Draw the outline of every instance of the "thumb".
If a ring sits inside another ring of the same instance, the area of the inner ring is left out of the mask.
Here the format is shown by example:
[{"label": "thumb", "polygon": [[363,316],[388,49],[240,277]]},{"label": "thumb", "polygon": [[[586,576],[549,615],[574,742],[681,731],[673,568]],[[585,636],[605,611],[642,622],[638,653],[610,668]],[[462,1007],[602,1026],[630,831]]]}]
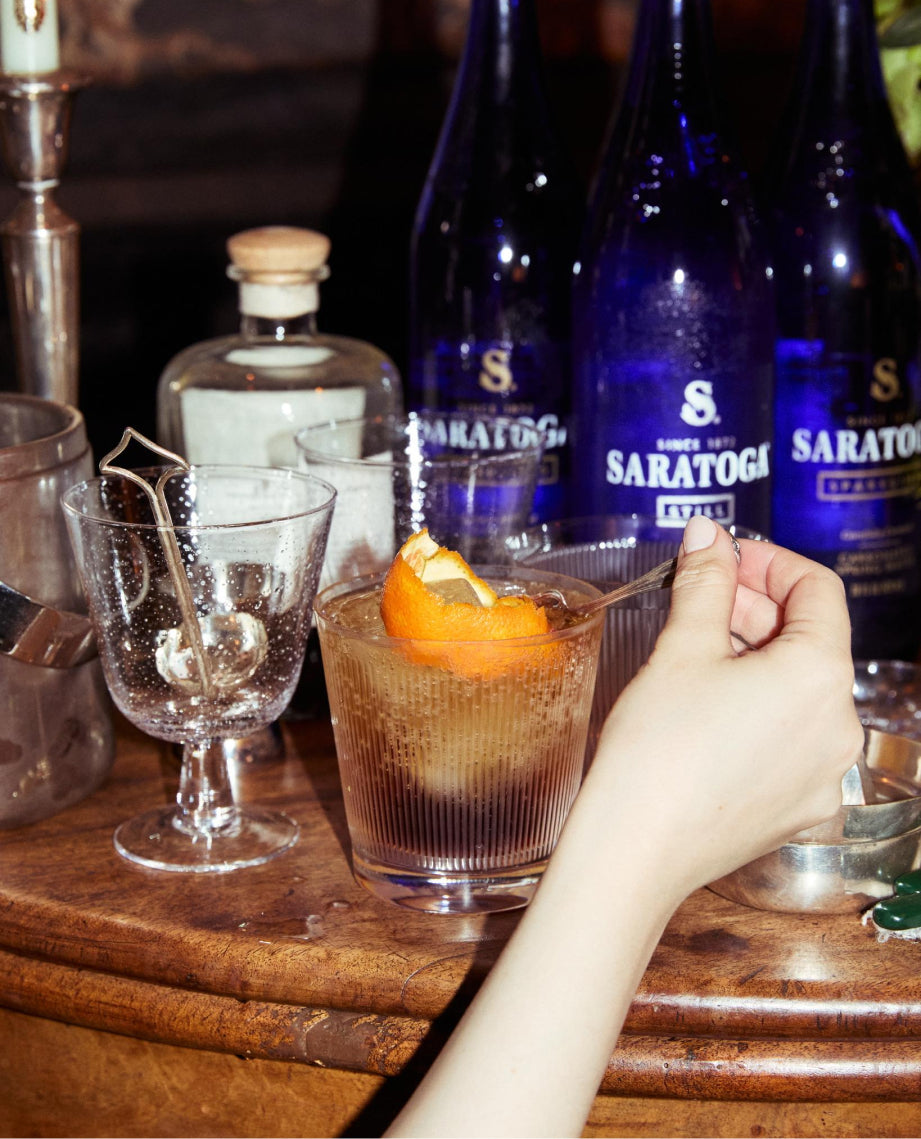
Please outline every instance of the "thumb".
[{"label": "thumb", "polygon": [[731,653],[730,622],[735,600],[738,578],[738,563],[729,534],[709,518],[695,515],[687,524],[678,557],[677,568],[673,584],[670,614],[661,638],[674,641],[684,654],[700,652],[706,656]]}]

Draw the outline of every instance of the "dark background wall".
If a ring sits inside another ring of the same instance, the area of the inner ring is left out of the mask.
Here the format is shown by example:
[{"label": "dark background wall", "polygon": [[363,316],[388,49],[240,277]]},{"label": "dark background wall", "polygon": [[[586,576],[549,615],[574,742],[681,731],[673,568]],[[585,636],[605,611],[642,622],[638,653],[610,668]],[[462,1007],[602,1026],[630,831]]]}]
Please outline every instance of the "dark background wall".
[{"label": "dark background wall", "polygon": [[[114,444],[126,423],[153,433],[155,384],[166,361],[186,344],[236,329],[236,288],[225,276],[225,238],[247,226],[284,223],[318,228],[332,237],[331,279],[323,286],[320,324],[326,330],[371,340],[405,363],[407,248],[412,215],[442,118],[466,27],[467,0],[89,0],[60,0],[63,63],[90,76],[75,104],[68,167],[57,199],[81,227],[81,399],[97,456]],[[625,67],[638,0],[537,0],[549,80],[562,130],[586,183],[590,180]],[[737,137],[751,170],[756,174],[785,95],[802,22],[804,0],[713,0],[720,73]],[[15,388],[5,294],[0,299],[0,387]],[[0,176],[0,218],[15,205],[16,190]]]}]

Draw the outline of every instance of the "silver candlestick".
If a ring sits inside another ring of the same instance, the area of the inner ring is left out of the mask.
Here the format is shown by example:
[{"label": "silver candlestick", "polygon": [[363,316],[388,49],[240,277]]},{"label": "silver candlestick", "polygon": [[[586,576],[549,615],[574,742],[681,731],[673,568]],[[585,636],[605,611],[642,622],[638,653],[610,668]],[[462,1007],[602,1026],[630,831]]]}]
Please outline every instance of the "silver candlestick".
[{"label": "silver candlestick", "polygon": [[0,75],[0,144],[7,167],[22,194],[19,204],[0,227],[15,350],[18,387],[24,392],[76,406],[78,401],[79,315],[79,227],[55,202],[54,195],[66,157],[73,95],[86,84],[83,78],[62,70],[36,75]]}]

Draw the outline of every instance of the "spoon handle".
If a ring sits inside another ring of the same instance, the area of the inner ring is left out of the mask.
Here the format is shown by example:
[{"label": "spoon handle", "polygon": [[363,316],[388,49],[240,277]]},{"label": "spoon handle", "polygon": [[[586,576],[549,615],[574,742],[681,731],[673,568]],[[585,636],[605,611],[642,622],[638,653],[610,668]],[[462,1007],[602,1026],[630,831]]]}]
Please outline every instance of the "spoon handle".
[{"label": "spoon handle", "polygon": [[648,571],[640,577],[578,607],[580,614],[586,616],[627,598],[665,586],[671,582],[677,566],[677,558],[673,557]]}]

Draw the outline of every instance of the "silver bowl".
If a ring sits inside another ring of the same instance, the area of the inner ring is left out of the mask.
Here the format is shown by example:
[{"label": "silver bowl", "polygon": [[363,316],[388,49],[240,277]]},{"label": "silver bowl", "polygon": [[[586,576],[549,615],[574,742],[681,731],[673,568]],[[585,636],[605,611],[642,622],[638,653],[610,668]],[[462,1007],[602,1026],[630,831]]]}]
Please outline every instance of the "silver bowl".
[{"label": "silver bowl", "polygon": [[802,832],[775,851],[710,884],[710,889],[723,897],[760,910],[808,913],[854,913],[893,893],[892,883],[898,875],[921,866],[921,742],[867,727],[865,757],[879,801],[875,803],[843,806],[831,820]]}]

